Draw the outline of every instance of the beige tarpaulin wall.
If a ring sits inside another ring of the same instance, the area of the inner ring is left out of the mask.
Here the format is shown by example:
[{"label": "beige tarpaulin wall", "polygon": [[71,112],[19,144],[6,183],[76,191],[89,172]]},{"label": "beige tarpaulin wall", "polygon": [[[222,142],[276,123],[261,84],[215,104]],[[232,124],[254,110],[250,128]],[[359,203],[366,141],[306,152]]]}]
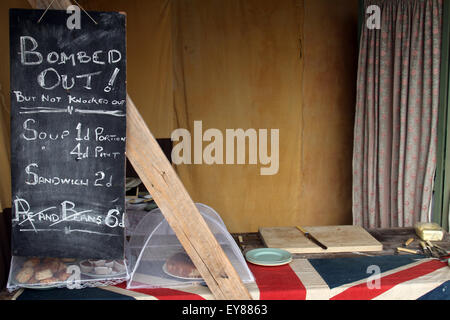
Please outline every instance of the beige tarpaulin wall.
[{"label": "beige tarpaulin wall", "polygon": [[[278,174],[273,176],[260,176],[260,165],[183,165],[176,168],[194,200],[210,205],[221,214],[228,228],[233,232],[256,231],[259,226],[351,224],[351,171],[357,52],[357,0],[339,0],[171,0],[138,1],[124,0],[92,0],[79,2],[88,9],[123,11],[127,12],[128,90],[156,138],[168,138],[175,128],[187,128],[193,133],[194,120],[203,120],[203,131],[212,128],[220,129],[225,135],[225,129],[280,129],[280,161]],[[10,203],[8,114],[2,106],[0,122],[0,198],[6,208]],[[9,108],[9,54],[7,46],[0,51],[0,79],[7,109]],[[28,7],[25,1],[7,1],[0,3],[0,32],[4,42],[8,38],[7,7]]]}]

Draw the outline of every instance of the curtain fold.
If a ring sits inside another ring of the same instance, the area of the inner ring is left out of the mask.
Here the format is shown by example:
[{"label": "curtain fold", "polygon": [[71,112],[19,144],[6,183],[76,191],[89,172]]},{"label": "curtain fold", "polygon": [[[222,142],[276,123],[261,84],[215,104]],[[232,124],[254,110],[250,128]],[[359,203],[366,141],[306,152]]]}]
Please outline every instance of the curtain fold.
[{"label": "curtain fold", "polygon": [[372,228],[410,227],[419,221],[430,221],[429,213],[433,189],[433,181],[436,168],[436,160],[441,48],[442,20],[442,0],[366,0],[363,6],[377,5],[381,10],[381,30],[370,30],[364,23],[362,27],[357,87],[357,97],[353,162],[353,216],[354,224]]}]

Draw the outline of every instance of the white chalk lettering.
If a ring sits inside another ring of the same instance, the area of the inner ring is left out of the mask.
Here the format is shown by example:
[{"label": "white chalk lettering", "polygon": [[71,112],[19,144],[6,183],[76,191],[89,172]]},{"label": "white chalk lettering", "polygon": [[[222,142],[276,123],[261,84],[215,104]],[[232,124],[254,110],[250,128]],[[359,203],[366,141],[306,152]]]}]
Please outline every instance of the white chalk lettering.
[{"label": "white chalk lettering", "polygon": [[63,51],[60,56],[60,60],[59,64],[66,64],[66,62],[70,60],[72,62],[72,66],[76,66],[75,58],[75,54],[66,55],[65,51],[64,53]]},{"label": "white chalk lettering", "polygon": [[86,78],[86,85],[85,83],[84,88],[90,90],[92,89],[91,85],[92,79],[93,76],[98,75],[102,73],[101,71],[98,72],[90,73],[76,76],[77,79],[81,79]]},{"label": "white chalk lettering", "polygon": [[60,97],[52,97],[48,95],[44,94],[42,94],[41,97],[41,101],[44,102],[58,103],[61,102],[62,98]]},{"label": "white chalk lettering", "polygon": [[[34,51],[38,48],[38,44],[37,42],[33,37],[29,36],[21,36],[20,39],[20,50],[19,55],[20,53],[21,61],[22,65],[38,65],[42,63],[43,62],[43,58],[42,54],[36,51]],[[32,46],[32,48],[27,50],[26,48],[27,46],[27,42],[31,42]],[[31,57],[34,57],[34,60],[31,59]]]},{"label": "white chalk lettering", "polygon": [[108,60],[109,64],[113,64],[117,63],[122,60],[122,56],[120,52],[120,51],[113,49],[108,52]]},{"label": "white chalk lettering", "polygon": [[[47,90],[51,90],[57,87],[61,82],[61,77],[57,71],[53,68],[47,68],[38,75],[37,79],[38,83],[42,88]],[[52,73],[57,77],[54,79],[54,83],[51,85],[47,85],[46,81],[47,77],[47,75],[50,71]]]},{"label": "white chalk lettering", "polygon": [[29,102],[37,100],[35,96],[26,96],[20,91],[13,91],[16,97],[16,101],[20,103],[21,102]]},{"label": "white chalk lettering", "polygon": [[[81,51],[69,53],[52,51],[45,55],[37,50],[39,46],[38,42],[32,36],[20,36],[20,48],[19,53],[22,65],[40,65],[45,61],[50,64],[66,64],[69,60],[72,64],[72,65],[92,63],[101,65],[110,64],[116,64],[122,60],[122,54],[119,50],[113,49],[106,52],[99,50],[89,53],[85,51]],[[102,54],[106,56],[106,60],[102,60],[100,57]]]},{"label": "white chalk lettering", "polygon": [[32,185],[32,186],[44,184],[55,185],[53,186],[61,185],[84,186],[89,186],[89,178],[81,178],[59,177],[55,176],[51,177],[45,177],[41,176],[36,172],[39,167],[37,163],[32,163],[25,167],[25,172],[27,176],[25,182],[28,185]]},{"label": "white chalk lettering", "polygon": [[96,146],[94,152],[94,157],[97,158],[110,158],[117,159],[121,154],[121,152],[104,152],[104,148],[100,146]]},{"label": "white chalk lettering", "polygon": [[85,159],[89,157],[89,147],[87,146],[84,152],[81,149],[81,145],[79,142],[75,147],[70,153],[70,154],[78,156],[75,158],[78,160],[80,160]]},{"label": "white chalk lettering", "polygon": [[109,134],[103,135],[104,129],[103,127],[97,127],[95,130],[95,140],[101,142],[124,142],[126,141],[126,137],[120,137],[114,134]]},{"label": "white chalk lettering", "polygon": [[70,134],[69,130],[65,130],[60,133],[51,133],[43,131],[39,132],[31,127],[32,125],[36,123],[36,120],[30,118],[24,121],[23,126],[25,132],[21,135],[24,139],[28,141],[41,140],[62,140]]},{"label": "white chalk lettering", "polygon": [[70,95],[68,97],[68,103],[71,104],[88,104],[105,105],[109,104],[109,101],[107,99],[103,99],[103,98],[98,99],[94,97],[88,99]]}]

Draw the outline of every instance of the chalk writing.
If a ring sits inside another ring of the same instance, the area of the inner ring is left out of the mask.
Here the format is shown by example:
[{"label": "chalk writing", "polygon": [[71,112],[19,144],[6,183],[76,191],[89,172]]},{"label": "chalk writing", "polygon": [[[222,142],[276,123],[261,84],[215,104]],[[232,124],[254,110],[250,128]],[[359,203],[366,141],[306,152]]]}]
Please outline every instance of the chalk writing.
[{"label": "chalk writing", "polygon": [[[124,227],[123,214],[118,208],[111,208],[106,213],[102,212],[94,212],[94,210],[78,210],[75,203],[68,201],[63,201],[58,205],[45,208],[37,212],[34,211],[26,199],[17,197],[13,200],[13,204],[15,211],[13,222],[16,222],[20,226],[28,224],[32,229],[21,229],[21,233],[32,230],[37,233],[37,232],[59,230],[50,228],[65,222],[70,222],[74,221],[94,224],[95,225],[105,225],[110,228]],[[108,234],[106,233],[89,230],[81,230],[71,231],[70,226],[69,226],[65,233],[80,232],[100,234]],[[36,229],[35,224],[36,222],[47,223],[47,229]]]},{"label": "chalk writing", "polygon": [[99,24],[86,24],[84,28],[69,30],[66,26],[67,15],[62,11],[52,10],[46,13],[45,22],[36,25],[42,12],[38,10],[11,9],[10,14],[11,103],[11,140],[13,208],[13,255],[29,256],[122,259],[124,239],[125,177],[126,111],[126,71],[125,16],[117,13],[94,12],[90,14]]}]

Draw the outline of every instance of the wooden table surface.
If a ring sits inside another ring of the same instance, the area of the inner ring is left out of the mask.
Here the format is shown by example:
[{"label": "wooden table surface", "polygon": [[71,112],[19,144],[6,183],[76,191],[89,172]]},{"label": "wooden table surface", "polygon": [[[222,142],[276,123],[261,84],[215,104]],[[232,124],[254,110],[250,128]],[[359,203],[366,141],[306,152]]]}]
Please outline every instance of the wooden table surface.
[{"label": "wooden table surface", "polygon": [[[397,228],[393,229],[378,229],[366,230],[376,239],[383,244],[383,251],[377,252],[343,253],[336,253],[326,254],[322,253],[316,254],[293,254],[294,259],[299,259],[303,258],[308,259],[318,259],[348,257],[354,257],[363,255],[366,256],[377,256],[398,254],[396,248],[401,247],[409,238],[414,238],[415,240],[412,244],[408,246],[408,249],[419,250],[422,252],[419,241],[420,241],[413,228]],[[264,248],[265,246],[259,234],[260,233],[246,233],[244,234],[232,234],[235,240],[239,245],[239,236],[243,237],[243,244],[241,247],[244,253],[250,250],[260,248]],[[448,251],[450,251],[450,237],[447,232],[442,242],[433,242],[442,247]]]},{"label": "wooden table surface", "polygon": [[[405,242],[410,238],[414,238],[416,240],[407,248],[421,250],[419,239],[412,228],[398,228],[396,229],[380,229],[368,230],[369,233],[376,239],[383,244],[383,251],[377,252],[357,253],[311,254],[294,254],[294,259],[317,259],[336,258],[366,256],[372,256],[395,255],[397,247],[402,247]],[[239,246],[239,236],[241,236],[243,240],[241,247],[244,253],[250,250],[265,247],[260,237],[259,233],[246,233],[244,234],[234,234],[232,235]],[[450,251],[450,237],[447,232],[442,242],[434,242],[448,251]],[[8,300],[13,297],[14,293],[9,293],[5,290],[0,291],[0,300]]]}]

